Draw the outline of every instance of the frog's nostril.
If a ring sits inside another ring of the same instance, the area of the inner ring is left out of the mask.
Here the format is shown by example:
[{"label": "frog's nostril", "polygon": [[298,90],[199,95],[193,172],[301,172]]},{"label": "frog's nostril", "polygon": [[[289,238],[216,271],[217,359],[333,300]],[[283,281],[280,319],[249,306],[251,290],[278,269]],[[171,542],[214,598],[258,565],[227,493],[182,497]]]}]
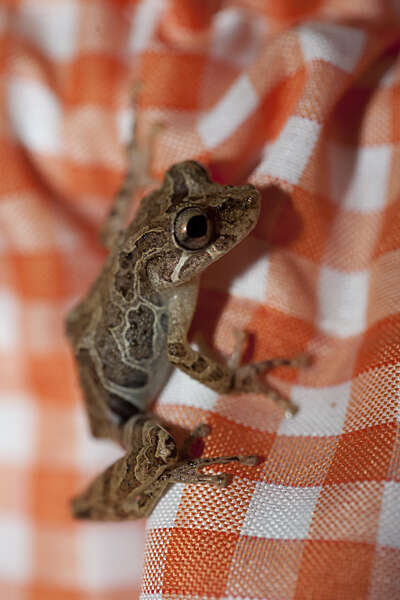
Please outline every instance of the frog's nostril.
[{"label": "frog's nostril", "polygon": [[242,206],[242,208],[245,210],[251,209],[257,205],[257,198],[253,196],[249,196],[243,201]]}]

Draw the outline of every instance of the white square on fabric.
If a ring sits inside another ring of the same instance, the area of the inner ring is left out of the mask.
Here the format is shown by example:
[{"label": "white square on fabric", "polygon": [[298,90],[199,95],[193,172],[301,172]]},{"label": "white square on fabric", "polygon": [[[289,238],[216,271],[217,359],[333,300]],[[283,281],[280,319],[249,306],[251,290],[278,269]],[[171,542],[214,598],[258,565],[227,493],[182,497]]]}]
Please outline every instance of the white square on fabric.
[{"label": "white square on fabric", "polygon": [[384,208],[387,197],[387,193],[392,151],[392,145],[385,145],[362,147],[355,149],[339,144],[331,144],[329,151],[330,184],[332,200],[346,209],[363,213],[380,210]]},{"label": "white square on fabric", "polygon": [[[239,67],[244,68],[248,66],[257,56],[264,42],[267,31],[266,21],[255,14],[246,11],[239,7],[228,7],[217,12],[213,19],[210,55],[224,61],[228,60]],[[245,36],[242,34],[246,32]]]},{"label": "white square on fabric", "polygon": [[175,405],[190,406],[199,408],[205,410],[212,410],[216,403],[218,398],[218,393],[212,390],[189,376],[179,369],[175,367],[166,385],[161,392],[159,400],[159,404],[164,405],[170,404]]},{"label": "white square on fabric", "polygon": [[317,487],[296,488],[258,482],[252,496],[241,531],[242,535],[261,537],[272,539],[306,539],[315,507],[321,488]]},{"label": "white square on fabric", "polygon": [[19,325],[20,325],[21,309],[19,299],[10,291],[3,288],[0,292],[0,351],[8,353],[19,349],[21,341],[21,333]]},{"label": "white square on fabric", "polygon": [[258,302],[265,303],[267,296],[268,277],[270,261],[266,242],[249,235],[237,246],[230,251],[228,257],[211,265],[204,276],[204,284],[207,289],[215,289],[225,292],[229,290],[232,296],[252,300]]},{"label": "white square on fabric", "polygon": [[15,582],[21,584],[29,579],[32,573],[32,533],[30,523],[22,516],[12,513],[3,513],[0,518],[0,538],[1,542],[0,561],[0,577],[2,581]]},{"label": "white square on fabric", "polygon": [[319,388],[312,388],[294,385],[291,390],[291,399],[296,406],[298,406],[299,410],[295,417],[283,419],[277,432],[282,435],[313,436],[333,436],[340,435],[343,431],[347,408],[350,397],[351,387],[351,382],[347,382],[342,384]]},{"label": "white square on fabric", "polygon": [[297,28],[301,49],[305,59],[307,62],[320,59],[330,63],[342,69],[347,72],[352,72],[359,61],[365,45],[365,34],[359,29],[351,27],[329,23],[314,24]]},{"label": "white square on fabric", "polygon": [[0,446],[0,460],[6,464],[21,466],[31,465],[34,459],[36,440],[37,414],[36,407],[33,400],[27,396],[16,394],[3,394],[0,397],[0,421],[1,425]]},{"label": "white square on fabric", "polygon": [[79,583],[83,588],[102,591],[117,586],[128,586],[137,583],[140,579],[142,568],[142,557],[138,552],[144,541],[144,536],[142,531],[139,527],[128,522],[120,523],[86,523],[80,525],[76,535],[77,539],[77,544],[79,572]]},{"label": "white square on fabric", "polygon": [[135,110],[130,107],[120,108],[116,113],[116,126],[117,130],[118,138],[121,144],[128,144],[132,136],[132,132],[134,124],[135,116]]},{"label": "white square on fabric", "polygon": [[129,36],[128,45],[128,49],[132,54],[146,50],[151,41],[154,32],[163,15],[163,12],[166,7],[166,4],[164,0],[142,0],[138,4],[136,9]]},{"label": "white square on fabric", "polygon": [[261,163],[256,170],[256,175],[260,174],[278,178],[291,184],[297,184],[307,164],[318,138],[321,126],[318,122],[302,117],[294,116],[290,117],[276,140],[270,143],[265,146],[264,157]]},{"label": "white square on fabric", "polygon": [[327,333],[342,338],[359,334],[364,331],[366,324],[366,318],[369,288],[369,271],[361,271],[346,273],[335,270],[328,267],[322,267],[318,288],[318,303],[319,309],[318,326]]},{"label": "white square on fabric", "polygon": [[230,287],[230,291],[233,296],[253,300],[261,303],[265,303],[267,294],[267,290],[268,274],[270,262],[268,256],[261,256],[242,273],[235,277]]},{"label": "white square on fabric", "polygon": [[49,153],[59,153],[61,149],[61,123],[62,111],[57,97],[49,88],[38,82],[31,80],[25,80],[20,77],[15,77],[9,80],[6,90],[7,111],[14,131],[18,139],[28,148],[33,151]]},{"label": "white square on fabric", "polygon": [[68,60],[74,55],[77,49],[77,36],[79,25],[79,3],[75,0],[50,0],[38,2],[37,0],[23,0],[19,5],[17,13],[18,17],[17,26],[20,32],[34,40],[46,53],[49,57],[58,60]]},{"label": "white square on fabric", "polygon": [[212,109],[199,119],[197,129],[204,145],[208,148],[212,148],[216,146],[232,134],[256,108],[259,102],[258,96],[250,80],[246,75],[241,75],[235,82],[221,100]]},{"label": "white square on fabric", "polygon": [[377,541],[378,545],[400,549],[400,482],[389,481],[384,483],[384,488],[378,532]]},{"label": "white square on fabric", "polygon": [[90,434],[88,417],[86,412],[82,403],[78,407],[75,414],[76,432],[76,443],[74,448],[74,452],[71,452],[71,461],[74,467],[81,472],[95,474],[106,468],[120,458],[124,453],[121,447],[109,439],[96,439]]},{"label": "white square on fabric", "polygon": [[169,528],[173,527],[181,500],[181,497],[186,484],[182,483],[175,483],[161,499],[158,503],[150,517],[147,523],[147,529],[152,529]]}]

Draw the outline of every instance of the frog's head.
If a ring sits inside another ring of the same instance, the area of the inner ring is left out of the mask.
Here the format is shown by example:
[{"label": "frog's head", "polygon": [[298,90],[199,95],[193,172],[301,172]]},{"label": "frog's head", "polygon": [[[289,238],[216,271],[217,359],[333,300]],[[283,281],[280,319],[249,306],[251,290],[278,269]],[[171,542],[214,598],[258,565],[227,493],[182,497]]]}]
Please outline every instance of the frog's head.
[{"label": "frog's head", "polygon": [[169,251],[165,256],[162,279],[164,285],[179,285],[199,275],[206,267],[220,258],[246,237],[258,221],[260,209],[260,196],[256,188],[249,184],[238,186],[223,186],[211,181],[207,172],[200,164],[194,161],[187,161],[174,165],[167,171],[163,188],[170,199],[166,211],[169,216],[170,235],[169,240]]}]

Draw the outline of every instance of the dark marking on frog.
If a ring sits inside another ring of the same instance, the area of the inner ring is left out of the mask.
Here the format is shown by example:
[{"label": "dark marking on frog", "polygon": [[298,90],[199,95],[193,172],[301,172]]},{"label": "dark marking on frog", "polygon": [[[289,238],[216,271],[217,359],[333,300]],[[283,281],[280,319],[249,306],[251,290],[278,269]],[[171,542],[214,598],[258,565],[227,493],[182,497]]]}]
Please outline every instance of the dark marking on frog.
[{"label": "dark marking on frog", "polygon": [[137,361],[145,359],[150,359],[153,355],[154,316],[152,310],[141,303],[137,309],[131,309],[127,314],[129,326],[125,333],[125,338],[128,344],[128,352],[130,357]]}]

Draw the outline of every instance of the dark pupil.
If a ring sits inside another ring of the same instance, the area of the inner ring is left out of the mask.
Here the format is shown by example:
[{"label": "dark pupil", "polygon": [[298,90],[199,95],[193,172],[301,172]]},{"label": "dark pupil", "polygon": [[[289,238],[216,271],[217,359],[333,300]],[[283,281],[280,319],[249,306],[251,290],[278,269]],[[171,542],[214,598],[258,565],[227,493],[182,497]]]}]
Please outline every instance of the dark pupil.
[{"label": "dark pupil", "polygon": [[206,234],[207,230],[207,222],[206,218],[202,215],[197,215],[199,216],[194,216],[190,218],[187,224],[187,233],[188,237],[193,238],[198,238],[202,237]]}]

